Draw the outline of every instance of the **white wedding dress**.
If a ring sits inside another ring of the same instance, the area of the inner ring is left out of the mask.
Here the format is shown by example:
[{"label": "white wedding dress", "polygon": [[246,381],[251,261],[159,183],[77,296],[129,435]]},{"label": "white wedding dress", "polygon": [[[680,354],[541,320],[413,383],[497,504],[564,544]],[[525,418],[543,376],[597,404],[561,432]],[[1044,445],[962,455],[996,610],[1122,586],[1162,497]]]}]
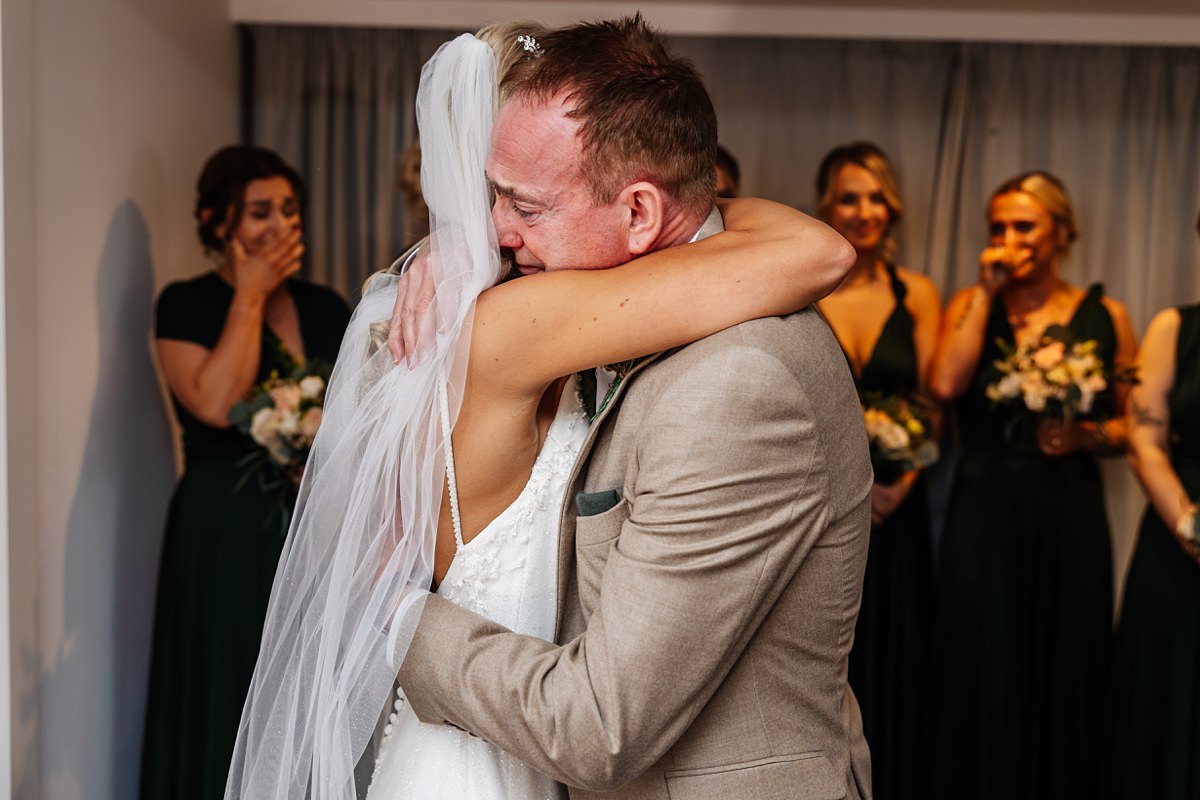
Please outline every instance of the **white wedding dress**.
[{"label": "white wedding dress", "polygon": [[[518,498],[468,543],[461,545],[438,589],[438,595],[518,632],[550,640],[555,627],[559,513],[569,475],[589,427],[578,392],[578,377],[572,376],[564,387],[557,412],[528,481]],[[375,770],[367,796],[371,800],[558,800],[561,796],[560,785],[491,744],[451,726],[420,723],[398,688],[393,710],[379,748]]]}]

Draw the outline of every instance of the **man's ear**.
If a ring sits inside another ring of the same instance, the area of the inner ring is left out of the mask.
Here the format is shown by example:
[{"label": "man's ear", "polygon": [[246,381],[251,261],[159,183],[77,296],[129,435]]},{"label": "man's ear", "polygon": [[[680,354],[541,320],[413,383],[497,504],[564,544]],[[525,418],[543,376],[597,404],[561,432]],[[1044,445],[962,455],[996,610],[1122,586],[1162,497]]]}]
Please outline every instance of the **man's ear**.
[{"label": "man's ear", "polygon": [[628,238],[629,252],[635,256],[649,252],[660,238],[664,224],[666,209],[662,191],[652,183],[641,181],[628,185],[617,198],[627,216],[627,227],[626,234]]}]

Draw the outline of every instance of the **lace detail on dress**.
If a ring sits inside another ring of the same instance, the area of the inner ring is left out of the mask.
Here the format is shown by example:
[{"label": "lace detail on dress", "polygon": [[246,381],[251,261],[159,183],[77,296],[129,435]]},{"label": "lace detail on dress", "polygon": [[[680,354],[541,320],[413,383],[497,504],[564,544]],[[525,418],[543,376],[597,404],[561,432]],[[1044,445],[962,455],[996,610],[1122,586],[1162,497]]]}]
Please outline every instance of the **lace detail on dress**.
[{"label": "lace detail on dress", "polygon": [[[579,390],[578,378],[573,376],[564,389],[558,410],[526,485],[518,497],[481,532],[459,549],[438,590],[438,595],[520,633],[550,639],[553,635],[557,604],[558,521],[568,479],[588,431],[588,423]],[[461,800],[554,800],[559,794],[554,782],[489,744],[449,726],[420,724],[408,705],[402,690],[398,688],[377,754],[376,767],[368,797],[372,800],[421,800],[452,796]]]},{"label": "lace detail on dress", "polygon": [[[578,387],[578,379],[574,377],[564,390],[558,413],[547,434],[547,438],[533,466],[529,480],[517,499],[472,540],[460,549],[437,592],[458,605],[511,627],[516,623],[502,618],[496,606],[495,590],[501,575],[520,570],[531,554],[527,553],[532,537],[539,536],[557,537],[558,517],[566,482],[586,435],[588,424]],[[528,632],[545,637],[553,633]]]}]

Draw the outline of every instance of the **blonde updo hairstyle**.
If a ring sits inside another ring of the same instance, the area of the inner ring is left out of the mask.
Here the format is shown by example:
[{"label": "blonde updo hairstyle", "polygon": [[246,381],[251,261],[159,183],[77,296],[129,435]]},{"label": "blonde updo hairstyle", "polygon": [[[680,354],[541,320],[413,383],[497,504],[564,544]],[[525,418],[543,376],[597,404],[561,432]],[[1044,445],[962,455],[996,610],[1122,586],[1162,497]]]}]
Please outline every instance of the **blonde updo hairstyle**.
[{"label": "blonde updo hairstyle", "polygon": [[527,21],[507,21],[492,23],[481,28],[475,33],[476,37],[488,45],[492,49],[496,62],[496,79],[499,89],[499,101],[502,105],[507,99],[506,84],[505,77],[513,66],[525,60],[537,56],[517,37],[529,37],[536,41],[549,30],[537,22]]},{"label": "blonde updo hairstyle", "polygon": [[1078,239],[1079,231],[1072,206],[1064,184],[1059,178],[1045,171],[1035,170],[1019,175],[1004,182],[993,192],[989,200],[987,214],[990,221],[990,207],[996,199],[1006,194],[1021,193],[1032,197],[1054,220],[1059,238],[1057,253],[1060,257],[1066,257],[1071,245]]},{"label": "blonde updo hairstyle", "polygon": [[859,141],[834,148],[822,160],[819,167],[816,182],[817,206],[818,214],[824,221],[828,222],[837,197],[837,178],[842,168],[852,164],[866,170],[878,181],[889,215],[887,230],[881,248],[884,258],[890,261],[894,255],[896,245],[892,233],[896,224],[903,218],[904,213],[897,182],[891,162],[883,151],[871,142]]}]

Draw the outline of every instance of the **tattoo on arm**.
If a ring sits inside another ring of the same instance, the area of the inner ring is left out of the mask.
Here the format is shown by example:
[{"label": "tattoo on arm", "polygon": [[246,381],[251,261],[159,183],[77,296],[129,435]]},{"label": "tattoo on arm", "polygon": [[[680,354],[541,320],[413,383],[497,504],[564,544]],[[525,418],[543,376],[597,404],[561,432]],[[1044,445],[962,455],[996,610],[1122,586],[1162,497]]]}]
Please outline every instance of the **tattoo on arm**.
[{"label": "tattoo on arm", "polygon": [[973,292],[967,304],[962,311],[955,324],[954,329],[956,332],[962,329],[971,313],[977,305],[979,298],[978,292]]},{"label": "tattoo on arm", "polygon": [[1139,426],[1162,427],[1166,426],[1164,420],[1155,416],[1149,408],[1138,403],[1135,397],[1131,402],[1133,420],[1135,425]]}]

